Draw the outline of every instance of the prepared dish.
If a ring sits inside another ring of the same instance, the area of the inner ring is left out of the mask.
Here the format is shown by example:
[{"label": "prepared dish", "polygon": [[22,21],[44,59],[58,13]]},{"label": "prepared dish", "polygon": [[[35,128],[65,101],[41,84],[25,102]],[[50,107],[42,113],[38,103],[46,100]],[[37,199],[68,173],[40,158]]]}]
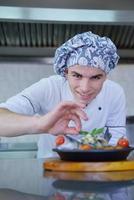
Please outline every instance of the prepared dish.
[{"label": "prepared dish", "polygon": [[104,134],[104,128],[100,128],[98,129],[93,129],[91,132],[85,131],[82,130],[78,135],[61,135],[57,136],[55,141],[57,149],[78,149],[82,150],[99,149],[104,149],[108,150],[113,149],[118,149],[125,148],[129,147],[129,143],[128,139],[123,137],[119,138],[119,139],[116,145],[114,146],[110,146],[107,139],[105,139]]}]

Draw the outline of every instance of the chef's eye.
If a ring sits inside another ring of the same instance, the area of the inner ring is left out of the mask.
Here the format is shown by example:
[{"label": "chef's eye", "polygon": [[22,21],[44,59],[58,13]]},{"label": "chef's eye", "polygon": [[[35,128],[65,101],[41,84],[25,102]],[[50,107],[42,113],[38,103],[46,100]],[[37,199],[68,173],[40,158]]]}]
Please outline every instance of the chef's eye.
[{"label": "chef's eye", "polygon": [[82,78],[82,75],[78,74],[72,74],[73,77],[78,78]]},{"label": "chef's eye", "polygon": [[93,75],[92,80],[99,80],[103,77],[101,76],[94,76]]}]

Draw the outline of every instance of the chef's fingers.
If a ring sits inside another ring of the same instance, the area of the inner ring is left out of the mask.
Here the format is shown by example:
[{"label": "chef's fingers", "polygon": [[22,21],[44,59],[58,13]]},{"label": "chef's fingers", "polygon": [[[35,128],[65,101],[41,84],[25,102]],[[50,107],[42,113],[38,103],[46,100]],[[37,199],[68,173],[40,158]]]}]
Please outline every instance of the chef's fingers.
[{"label": "chef's fingers", "polygon": [[66,113],[67,112],[71,111],[74,112],[78,110],[82,112],[81,113],[83,116],[84,119],[86,115],[87,114],[83,111],[84,105],[82,104],[69,101],[65,102],[61,102],[56,108],[57,112],[61,114],[61,115]]},{"label": "chef's fingers", "polygon": [[[69,129],[69,131],[73,130],[73,133],[78,133],[81,129],[81,122],[80,117],[74,114],[70,114],[72,113],[68,114],[68,116],[65,116],[65,117],[68,122],[65,132],[66,130],[66,134],[67,132],[68,134],[67,129]],[[74,126],[72,127],[67,126],[69,125],[70,120],[74,122]],[[74,129],[71,129],[72,128]]]},{"label": "chef's fingers", "polygon": [[66,107],[73,108],[80,108],[84,109],[85,108],[85,104],[81,103],[77,103],[72,101],[64,101],[63,103],[62,101],[59,105],[59,107],[66,108]]},{"label": "chef's fingers", "polygon": [[[84,110],[83,111],[82,106],[83,104],[71,102],[62,102],[61,106],[61,110],[60,114],[62,115],[63,114],[68,114],[69,113],[77,115],[82,119],[84,120],[88,120],[88,117]],[[81,104],[81,108],[80,106]]]},{"label": "chef's fingers", "polygon": [[77,127],[70,127],[66,128],[66,130],[64,134],[78,134],[80,130],[77,129]]},{"label": "chef's fingers", "polygon": [[81,109],[77,109],[79,108],[72,110],[70,110],[71,113],[76,115],[80,117],[82,119],[86,121],[88,120],[88,117],[86,113]]}]

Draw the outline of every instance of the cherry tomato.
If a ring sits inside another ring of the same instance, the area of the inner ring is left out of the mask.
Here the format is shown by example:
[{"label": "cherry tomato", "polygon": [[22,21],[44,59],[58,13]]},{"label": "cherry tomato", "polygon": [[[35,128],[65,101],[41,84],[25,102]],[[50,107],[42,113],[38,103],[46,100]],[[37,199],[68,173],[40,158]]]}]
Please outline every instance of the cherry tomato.
[{"label": "cherry tomato", "polygon": [[117,143],[117,146],[125,147],[129,147],[129,142],[125,137],[124,139],[123,137],[119,139]]},{"label": "cherry tomato", "polygon": [[65,198],[62,194],[58,193],[56,193],[55,196],[55,200],[65,200]]},{"label": "cherry tomato", "polygon": [[82,150],[89,150],[93,148],[88,144],[82,144],[82,146],[81,144],[79,148]]},{"label": "cherry tomato", "polygon": [[57,135],[55,142],[57,146],[58,146],[64,143],[65,141],[65,139],[63,135],[59,135],[58,137]]}]

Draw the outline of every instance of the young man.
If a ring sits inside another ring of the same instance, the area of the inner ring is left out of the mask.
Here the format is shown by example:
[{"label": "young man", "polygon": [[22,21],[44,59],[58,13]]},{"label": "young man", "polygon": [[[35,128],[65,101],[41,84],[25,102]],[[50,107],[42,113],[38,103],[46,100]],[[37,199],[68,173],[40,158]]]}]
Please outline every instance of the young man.
[{"label": "young man", "polygon": [[[64,133],[70,132],[75,133],[81,129],[90,131],[95,128],[109,127],[110,132],[112,136],[108,144],[115,144],[120,137],[126,135],[125,123],[126,119],[125,108],[125,98],[123,90],[118,84],[106,79],[110,70],[116,67],[119,58],[116,47],[110,39],[106,37],[101,37],[90,32],[84,32],[86,33],[79,34],[70,39],[57,49],[55,56],[54,67],[55,72],[58,74],[41,80],[10,99],[5,103],[1,104],[1,110],[0,119],[3,132],[1,128],[1,132],[5,133],[6,136],[15,134],[19,135],[25,133],[29,134],[34,133],[42,133],[46,132],[51,133],[60,133],[64,130]],[[54,146],[55,137],[51,134],[41,134],[38,144],[39,151],[37,157],[48,157],[53,155],[52,149]],[[54,123],[51,123],[51,119],[54,119]],[[58,116],[58,120],[56,122],[56,116]],[[72,108],[68,103],[72,104]],[[39,114],[39,117],[34,115]],[[10,128],[7,128],[7,123]],[[63,109],[63,103],[65,109]],[[44,123],[45,129],[43,126]]]}]

